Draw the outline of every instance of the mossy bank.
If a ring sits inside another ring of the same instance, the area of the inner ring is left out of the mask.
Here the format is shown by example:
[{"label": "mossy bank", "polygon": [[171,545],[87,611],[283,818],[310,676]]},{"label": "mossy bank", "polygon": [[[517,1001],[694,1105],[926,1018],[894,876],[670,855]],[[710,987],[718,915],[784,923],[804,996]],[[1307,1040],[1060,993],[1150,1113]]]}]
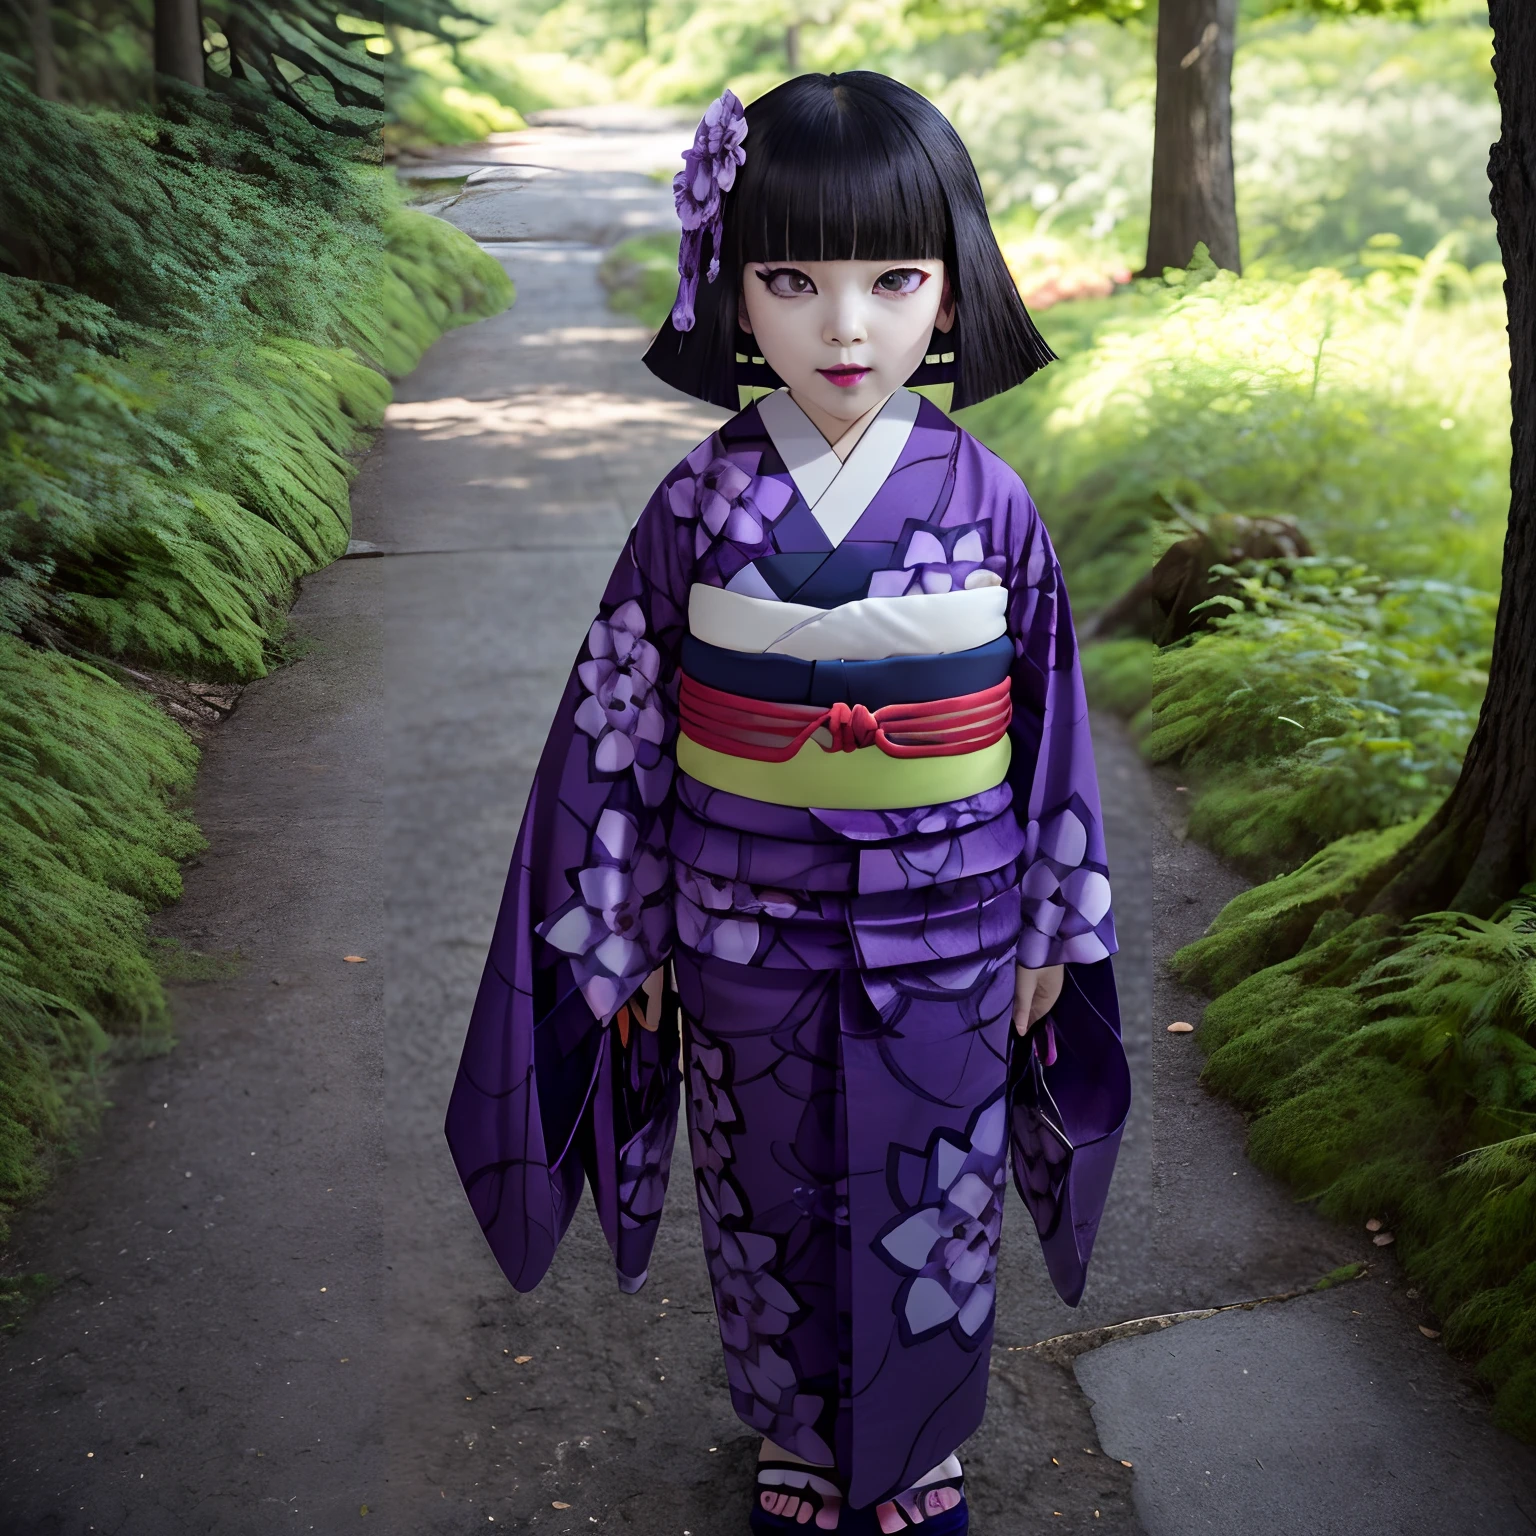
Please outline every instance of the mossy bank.
[{"label": "mossy bank", "polygon": [[513,292],[500,266],[452,227],[405,209],[366,143],[330,135],[284,107],[183,90],[152,116],[86,111],[37,100],[0,68],[0,120],[11,157],[0,191],[0,895],[0,1230],[99,1109],[102,1065],[115,1054],[168,1049],[171,1029],[146,916],[180,894],[179,863],[201,845],[184,803],[199,756],[195,739],[162,703],[178,686],[237,685],[278,665],[295,580],[343,553],[349,530],[348,488],[358,454],[391,398],[388,376],[406,373],[443,329],[504,309]]}]

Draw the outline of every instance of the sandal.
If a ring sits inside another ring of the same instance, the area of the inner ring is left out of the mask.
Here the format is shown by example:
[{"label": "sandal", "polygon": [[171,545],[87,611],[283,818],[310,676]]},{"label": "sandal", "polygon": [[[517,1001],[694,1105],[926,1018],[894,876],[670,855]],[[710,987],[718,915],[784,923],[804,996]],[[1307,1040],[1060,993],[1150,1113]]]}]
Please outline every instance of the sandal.
[{"label": "sandal", "polygon": [[[809,1532],[836,1530],[843,1497],[841,1490],[821,1473],[832,1469],[815,1467],[805,1463],[763,1459],[757,1462],[754,1501],[750,1517],[750,1528],[757,1533]],[[793,1515],[774,1514],[763,1507],[763,1496],[776,1493],[789,1495],[802,1501]],[[823,1524],[821,1518],[823,1511],[831,1509],[831,1525]]]},{"label": "sandal", "polygon": [[[968,1512],[963,1490],[963,1475],[958,1469],[953,1476],[936,1477],[913,1486],[878,1508],[893,1512],[901,1524],[893,1527],[884,1524],[877,1514],[876,1521],[884,1536],[908,1530],[919,1530],[927,1536],[963,1536],[968,1530]],[[953,1489],[959,1496],[958,1502],[950,1508],[928,1512],[929,1495]]]}]

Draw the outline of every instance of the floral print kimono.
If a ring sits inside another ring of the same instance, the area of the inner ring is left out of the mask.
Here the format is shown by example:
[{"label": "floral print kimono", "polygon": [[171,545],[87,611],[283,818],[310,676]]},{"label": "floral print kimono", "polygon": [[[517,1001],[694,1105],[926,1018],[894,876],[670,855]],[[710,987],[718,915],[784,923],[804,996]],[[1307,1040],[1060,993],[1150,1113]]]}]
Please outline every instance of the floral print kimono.
[{"label": "floral print kimono", "polygon": [[[733,1404],[747,1425],[810,1462],[833,1466],[856,1509],[891,1497],[944,1459],[978,1426],[984,1409],[1004,1193],[1010,1165],[1063,1298],[1079,1300],[1130,1097],[1109,958],[1116,946],[1088,721],[1066,593],[1046,531],[1018,476],[929,402],[906,390],[891,399],[842,463],[782,389],[743,410],[678,465],[655,492],[624,547],[566,688],[534,781],[447,1118],[447,1137],[475,1214],[512,1284],[535,1286],[589,1183],[626,1292],[643,1285],[664,1197],[684,1083],[695,1186]],[[1061,1001],[1026,1040],[1011,1028],[1015,966],[1066,965]],[[662,965],[668,978],[659,1028],[645,1028],[639,984]]]}]

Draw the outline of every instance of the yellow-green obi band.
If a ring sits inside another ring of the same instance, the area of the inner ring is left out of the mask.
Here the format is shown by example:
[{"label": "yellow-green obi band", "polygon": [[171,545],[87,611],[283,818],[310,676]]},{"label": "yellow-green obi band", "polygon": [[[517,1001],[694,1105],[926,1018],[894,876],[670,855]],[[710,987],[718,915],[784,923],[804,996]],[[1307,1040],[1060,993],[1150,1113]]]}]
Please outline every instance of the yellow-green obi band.
[{"label": "yellow-green obi band", "polygon": [[849,751],[827,751],[811,740],[785,762],[758,761],[717,752],[680,733],[676,743],[676,762],[682,771],[710,787],[773,804],[804,808],[886,810],[941,804],[988,790],[1003,781],[1012,755],[1008,736],[978,751],[954,755],[895,758],[874,745]]}]

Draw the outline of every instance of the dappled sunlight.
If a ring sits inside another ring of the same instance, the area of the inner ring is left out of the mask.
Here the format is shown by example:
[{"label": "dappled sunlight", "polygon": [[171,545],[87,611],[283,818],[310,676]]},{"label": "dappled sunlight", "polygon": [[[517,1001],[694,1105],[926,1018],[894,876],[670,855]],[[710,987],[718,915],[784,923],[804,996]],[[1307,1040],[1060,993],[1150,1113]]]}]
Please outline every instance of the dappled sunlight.
[{"label": "dappled sunlight", "polygon": [[569,459],[612,452],[618,434],[637,428],[674,437],[688,447],[707,435],[715,419],[698,405],[681,400],[662,400],[609,392],[541,389],[483,401],[451,396],[427,401],[399,402],[387,408],[386,423],[390,429],[415,431],[429,441],[478,438],[484,446],[516,450],[544,459]]},{"label": "dappled sunlight", "polygon": [[567,347],[601,345],[628,345],[643,346],[649,343],[652,333],[643,327],[630,325],[564,327],[530,333],[519,338],[519,345],[534,347]]}]

